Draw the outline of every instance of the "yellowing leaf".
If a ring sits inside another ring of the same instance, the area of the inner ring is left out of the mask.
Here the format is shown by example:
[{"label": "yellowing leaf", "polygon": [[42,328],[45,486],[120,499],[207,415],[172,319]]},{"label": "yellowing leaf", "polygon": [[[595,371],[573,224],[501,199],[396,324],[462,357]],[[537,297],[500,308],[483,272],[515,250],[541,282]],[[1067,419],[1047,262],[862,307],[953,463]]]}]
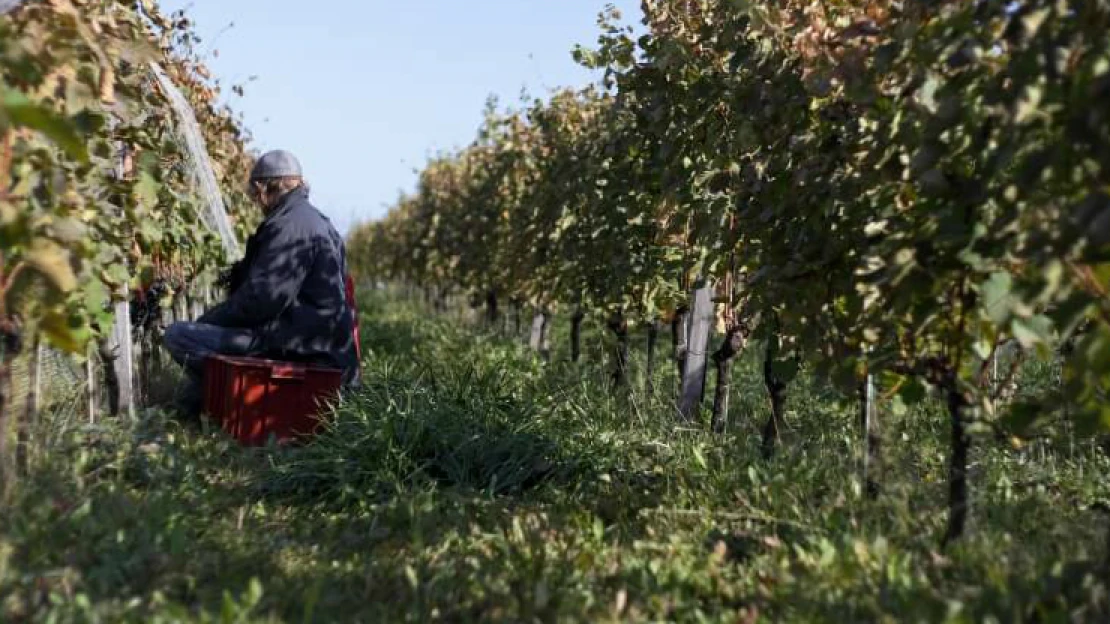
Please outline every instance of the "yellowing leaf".
[{"label": "yellowing leaf", "polygon": [[88,235],[87,227],[81,221],[71,218],[63,218],[52,224],[51,228],[55,238],[60,242],[68,244],[75,244],[85,239]]},{"label": "yellowing leaf", "polygon": [[54,242],[38,239],[34,244],[31,250],[25,255],[24,260],[30,268],[38,272],[58,291],[62,293],[67,293],[73,290],[77,284],[77,280],[70,263],[70,257],[69,252]]},{"label": "yellowing leaf", "polygon": [[43,316],[40,327],[41,330],[51,344],[58,348],[71,353],[82,353],[89,337],[86,329],[73,326],[65,313],[61,310],[52,310]]}]

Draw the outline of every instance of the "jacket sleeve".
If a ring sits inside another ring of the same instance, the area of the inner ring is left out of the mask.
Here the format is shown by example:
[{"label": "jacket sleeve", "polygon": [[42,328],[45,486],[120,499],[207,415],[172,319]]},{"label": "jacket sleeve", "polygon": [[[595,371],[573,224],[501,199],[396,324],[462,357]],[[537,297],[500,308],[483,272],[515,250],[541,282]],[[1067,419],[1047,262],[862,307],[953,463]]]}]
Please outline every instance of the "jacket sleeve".
[{"label": "jacket sleeve", "polygon": [[297,232],[295,228],[281,229],[271,227],[259,232],[256,241],[259,251],[249,267],[242,267],[242,282],[226,301],[209,311],[204,317],[203,322],[224,327],[257,328],[277,318],[295,299],[316,258],[316,241],[311,235]]},{"label": "jacket sleeve", "polygon": [[227,287],[228,293],[234,293],[242,284],[244,278],[245,266],[245,260],[239,260],[232,265],[228,273]]}]

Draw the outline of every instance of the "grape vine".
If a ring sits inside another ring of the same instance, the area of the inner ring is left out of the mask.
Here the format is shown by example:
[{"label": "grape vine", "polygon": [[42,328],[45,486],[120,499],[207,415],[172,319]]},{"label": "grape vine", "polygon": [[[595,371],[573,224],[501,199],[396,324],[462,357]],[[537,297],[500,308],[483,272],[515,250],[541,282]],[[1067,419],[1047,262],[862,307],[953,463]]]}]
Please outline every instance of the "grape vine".
[{"label": "grape vine", "polygon": [[172,108],[150,73],[151,62],[162,66],[189,98],[216,165],[217,174],[240,235],[253,225],[241,181],[251,162],[240,122],[217,103],[218,87],[191,49],[196,40],[184,15],[166,16],[149,0],[140,3],[55,1],[28,2],[0,17],[0,272],[3,286],[0,315],[9,324],[34,325],[54,346],[81,353],[87,340],[106,332],[112,324],[110,303],[150,289],[156,278],[181,290],[227,260],[212,233],[197,227],[199,206]]},{"label": "grape vine", "polygon": [[[923,401],[929,384],[943,394],[950,412],[952,433],[948,540],[961,535],[966,517],[968,452],[975,429],[1024,434],[1066,410],[1077,427],[1089,433],[1110,429],[1110,298],[1110,108],[1098,105],[1110,96],[1110,11],[1105,2],[955,0],[937,3],[674,0],[645,0],[641,38],[612,11],[602,17],[599,45],[574,52],[580,62],[603,73],[604,85],[526,103],[521,110],[489,110],[477,141],[459,153],[440,155],[422,172],[418,188],[381,220],[355,229],[350,240],[352,263],[362,275],[522,299],[543,310],[566,306],[648,325],[684,311],[692,285],[703,279],[716,284],[725,340],[718,357],[729,359],[752,337],[767,344],[766,382],[777,406],[802,364],[856,397],[865,374],[872,374],[905,405]],[[983,381],[987,363],[1005,340],[1025,351],[1064,353],[1066,377],[1057,395],[1030,402],[1003,401]],[[776,407],[763,442],[773,452],[781,413]]]}]

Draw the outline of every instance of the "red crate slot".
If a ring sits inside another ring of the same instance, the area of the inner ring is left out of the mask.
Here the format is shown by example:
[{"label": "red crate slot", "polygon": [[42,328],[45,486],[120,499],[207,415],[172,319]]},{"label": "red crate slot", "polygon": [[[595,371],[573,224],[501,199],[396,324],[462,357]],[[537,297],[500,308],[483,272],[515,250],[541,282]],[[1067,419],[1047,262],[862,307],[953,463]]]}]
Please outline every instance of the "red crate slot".
[{"label": "red crate slot", "polygon": [[206,361],[204,410],[226,432],[245,446],[262,446],[272,437],[280,444],[301,440],[314,434],[321,423],[321,418],[327,402],[337,397],[342,383],[342,370],[255,358],[212,356]]}]

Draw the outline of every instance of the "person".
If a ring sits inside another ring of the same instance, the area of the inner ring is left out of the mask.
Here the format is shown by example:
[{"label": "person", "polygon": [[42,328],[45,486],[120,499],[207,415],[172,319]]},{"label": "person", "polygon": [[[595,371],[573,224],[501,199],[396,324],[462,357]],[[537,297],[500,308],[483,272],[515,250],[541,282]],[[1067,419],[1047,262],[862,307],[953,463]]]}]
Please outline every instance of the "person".
[{"label": "person", "polygon": [[263,220],[249,240],[242,260],[234,264],[226,278],[228,298],[193,322],[178,322],[170,325],[164,335],[164,345],[186,374],[186,386],[176,406],[189,417],[199,416],[203,399],[201,384],[206,357],[214,354],[265,358],[326,366],[342,370],[345,387],[357,383],[358,368],[352,307],[348,305],[346,284],[347,268],[344,242],[329,220],[312,205],[299,161],[288,151],[276,150],[264,154],[253,167],[248,184],[251,197],[263,212]]}]

